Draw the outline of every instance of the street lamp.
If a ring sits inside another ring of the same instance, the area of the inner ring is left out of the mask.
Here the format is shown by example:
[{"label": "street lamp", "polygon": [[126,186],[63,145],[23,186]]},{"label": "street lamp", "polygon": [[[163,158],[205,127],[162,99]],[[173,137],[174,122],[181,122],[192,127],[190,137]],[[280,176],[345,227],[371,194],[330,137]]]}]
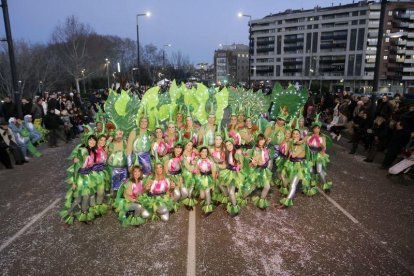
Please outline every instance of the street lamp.
[{"label": "street lamp", "polygon": [[145,12],[147,13],[136,14],[136,21],[137,39],[137,67],[139,71],[140,65],[140,51],[139,34],[139,29],[138,18],[141,16],[151,16],[151,13],[149,12]]},{"label": "street lamp", "polygon": [[43,95],[42,94],[41,91],[41,87],[43,83],[42,81],[39,81],[39,87],[38,85],[39,91],[39,96]]},{"label": "street lamp", "polygon": [[83,79],[83,83],[84,93],[86,96],[86,92],[85,77],[85,73],[86,69],[82,69],[81,72]]},{"label": "street lamp", "polygon": [[135,85],[134,75],[134,71],[138,70],[139,69],[135,67],[131,69],[133,70],[131,71],[132,75],[132,80]]},{"label": "street lamp", "polygon": [[249,19],[249,45],[248,62],[248,66],[249,70],[248,77],[248,85],[250,88],[250,84],[251,68],[251,59],[250,55],[251,51],[251,26],[252,16],[247,14],[244,14],[240,12],[238,13],[238,17],[242,18],[243,17],[248,17]]},{"label": "street lamp", "polygon": [[107,82],[108,90],[110,87],[109,72],[109,66],[110,62],[108,58],[106,58],[105,61],[106,61],[105,66],[106,66]]}]

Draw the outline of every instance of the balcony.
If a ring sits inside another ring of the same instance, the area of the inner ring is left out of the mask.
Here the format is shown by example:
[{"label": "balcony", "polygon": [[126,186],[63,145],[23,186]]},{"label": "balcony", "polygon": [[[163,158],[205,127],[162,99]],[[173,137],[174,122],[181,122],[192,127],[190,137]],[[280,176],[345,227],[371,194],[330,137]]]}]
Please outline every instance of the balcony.
[{"label": "balcony", "polygon": [[365,63],[365,68],[375,68],[375,63]]},{"label": "balcony", "polygon": [[414,47],[414,41],[406,41],[406,46],[410,47]]},{"label": "balcony", "polygon": [[369,19],[380,19],[380,12],[370,12],[369,15]]},{"label": "balcony", "polygon": [[406,33],[408,38],[414,38],[414,32],[409,32],[407,33]]},{"label": "balcony", "polygon": [[376,48],[374,49],[368,49],[367,47],[366,53],[367,55],[372,54],[370,55],[374,54],[375,56],[376,52]]},{"label": "balcony", "polygon": [[414,72],[414,67],[404,67],[403,70],[403,72]]},{"label": "balcony", "polygon": [[399,54],[405,54],[406,53],[406,49],[397,49],[396,53]]},{"label": "balcony", "polygon": [[414,75],[410,76],[403,75],[402,78],[402,80],[414,80]]},{"label": "balcony", "polygon": [[406,55],[414,55],[414,49],[408,49],[405,51]]},{"label": "balcony", "polygon": [[378,36],[378,31],[369,31],[368,34],[368,38],[377,38]]},{"label": "balcony", "polygon": [[405,59],[404,62],[405,63],[413,64],[414,62],[414,58],[410,58],[412,59]]},{"label": "balcony", "polygon": [[405,58],[396,58],[395,62],[396,61],[398,63],[404,63],[405,62]]},{"label": "balcony", "polygon": [[376,46],[378,41],[378,39],[368,39],[368,45],[371,46]]}]

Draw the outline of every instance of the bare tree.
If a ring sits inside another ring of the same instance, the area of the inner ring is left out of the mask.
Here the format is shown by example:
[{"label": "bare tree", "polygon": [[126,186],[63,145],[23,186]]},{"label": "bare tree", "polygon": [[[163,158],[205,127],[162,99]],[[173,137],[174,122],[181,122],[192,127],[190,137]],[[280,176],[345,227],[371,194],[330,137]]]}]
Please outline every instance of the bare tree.
[{"label": "bare tree", "polygon": [[[73,15],[65,19],[65,23],[57,26],[53,32],[51,40],[58,50],[59,57],[61,58],[61,64],[66,73],[70,75],[74,79],[77,91],[80,92],[79,82],[94,73],[94,69],[88,67],[90,60],[87,50],[87,45],[90,38],[90,35],[94,33],[91,27],[78,21],[78,19]],[[88,71],[83,71],[86,67]]]}]

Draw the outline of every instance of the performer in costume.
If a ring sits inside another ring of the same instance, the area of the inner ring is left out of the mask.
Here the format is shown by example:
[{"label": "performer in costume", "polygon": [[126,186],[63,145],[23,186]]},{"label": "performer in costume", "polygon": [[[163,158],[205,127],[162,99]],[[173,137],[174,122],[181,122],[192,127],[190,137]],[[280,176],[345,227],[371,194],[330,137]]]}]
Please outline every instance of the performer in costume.
[{"label": "performer in costume", "polygon": [[[122,185],[118,191],[116,200],[115,202],[116,210],[119,214],[118,217],[121,223],[124,227],[131,225],[134,226],[138,226],[144,223],[144,219],[148,218],[150,215],[148,211],[139,203],[140,196],[144,193],[145,189],[143,178],[142,169],[138,166],[133,166],[130,179],[124,183]],[[133,212],[132,214],[128,215],[129,212]]]},{"label": "performer in costume", "polygon": [[313,131],[307,139],[307,145],[309,146],[310,154],[310,158],[313,169],[314,176],[311,187],[307,193],[309,196],[313,195],[317,193],[316,184],[318,175],[322,183],[322,187],[325,192],[329,193],[332,187],[332,182],[326,182],[326,168],[329,161],[329,156],[326,152],[326,137],[320,133],[321,126],[321,122],[319,120],[319,114],[317,114],[315,119],[312,125],[312,131]]},{"label": "performer in costume", "polygon": [[221,125],[219,124],[216,131],[215,136],[215,141],[214,146],[209,148],[211,158],[215,165],[215,174],[214,178],[217,179],[215,187],[219,189],[214,189],[213,200],[227,205],[229,199],[228,196],[228,191],[227,187],[222,184],[220,180],[221,180],[220,176],[222,171],[226,169],[225,158],[225,152],[223,140],[221,130]]},{"label": "performer in costume", "polygon": [[144,175],[149,175],[152,171],[151,167],[150,152],[150,148],[151,144],[150,134],[148,130],[148,120],[146,114],[142,117],[141,117],[139,121],[139,129],[134,128],[129,135],[128,139],[127,148],[127,156],[128,166],[130,169],[132,165],[140,165],[142,169]]},{"label": "performer in costume", "polygon": [[156,152],[158,156],[158,157],[162,159],[163,158],[170,152],[170,146],[165,142],[164,138],[163,129],[159,122],[157,117],[156,120],[155,133],[155,137],[154,141],[151,146],[151,153],[154,157]]},{"label": "performer in costume", "polygon": [[304,117],[300,114],[300,116],[298,122],[299,124],[298,129],[299,129],[301,134],[301,138],[302,140],[306,139],[308,134],[309,134],[309,130],[305,125],[305,121]]},{"label": "performer in costume", "polygon": [[211,200],[211,193],[214,188],[215,179],[217,175],[215,171],[215,166],[213,161],[209,157],[209,151],[207,146],[200,146],[199,153],[200,157],[195,162],[196,182],[197,190],[201,191],[200,192],[200,198],[204,200],[204,203],[202,209],[205,214],[209,214],[213,212],[214,206]]},{"label": "performer in costume", "polygon": [[108,150],[108,155],[107,164],[109,167],[111,178],[110,192],[111,198],[114,194],[114,191],[118,190],[123,182],[127,179],[127,163],[126,150],[127,146],[125,141],[123,139],[123,134],[124,134],[122,130],[119,129],[115,131],[115,138],[111,139],[111,137],[107,148]]},{"label": "performer in costume", "polygon": [[165,141],[167,144],[170,150],[170,154],[171,153],[174,147],[174,146],[178,139],[178,132],[176,131],[176,127],[173,121],[171,119],[168,124],[168,126],[165,137]]},{"label": "performer in costume", "polygon": [[184,136],[183,134],[184,139],[190,140],[192,141],[194,146],[196,146],[198,142],[198,129],[197,129],[195,124],[194,124],[192,116],[190,111],[190,107],[188,105],[187,108],[186,123],[184,126]]},{"label": "performer in costume", "polygon": [[[74,220],[74,215],[76,214],[77,219],[82,222],[87,222],[91,221],[95,218],[95,214],[94,210],[90,208],[90,196],[96,192],[96,181],[92,174],[92,168],[95,162],[97,138],[93,135],[86,136],[87,134],[83,135],[87,137],[83,144],[76,147],[72,152],[69,158],[73,160],[73,164],[67,169],[68,175],[66,181],[69,185],[69,189],[65,197],[65,203],[64,208],[60,211],[60,215],[66,224],[73,224]],[[74,213],[74,209],[80,204],[82,209],[78,212]]]},{"label": "performer in costume", "polygon": [[285,132],[284,139],[280,145],[279,148],[279,155],[275,160],[277,176],[279,181],[278,182],[279,188],[280,186],[279,192],[283,195],[288,195],[289,180],[288,175],[287,169],[289,166],[285,164],[290,163],[289,158],[289,153],[290,147],[292,143],[291,142],[292,131],[290,127],[291,124],[287,124]]},{"label": "performer in costume", "polygon": [[266,147],[266,140],[263,134],[258,134],[257,140],[255,148],[251,150],[249,155],[251,159],[250,165],[256,170],[250,177],[252,177],[255,184],[255,188],[262,188],[261,197],[253,197],[253,201],[256,206],[262,209],[266,209],[269,205],[266,198],[268,193],[270,189],[270,185],[272,174],[270,169],[268,168],[270,159],[269,151]]},{"label": "performer in costume", "polygon": [[192,198],[196,180],[196,178],[194,173],[196,168],[195,162],[198,152],[194,149],[192,140],[184,140],[183,165],[183,185],[181,188],[181,196],[183,200],[182,203],[191,209],[198,203],[193,197]]},{"label": "performer in costume", "polygon": [[245,127],[239,131],[240,134],[242,147],[246,150],[251,149],[254,147],[254,143],[255,137],[257,134],[256,133],[258,129],[257,125],[253,125],[252,118],[250,114],[250,109],[248,106],[247,115],[247,116],[245,120]]},{"label": "performer in costume", "polygon": [[[183,186],[183,179],[182,175],[183,171],[182,168],[183,152],[183,148],[181,144],[182,143],[178,143],[173,147],[173,151],[171,155],[167,155],[164,162],[164,168],[167,175],[170,180],[175,184],[174,195],[174,201],[177,202],[183,198],[182,188]],[[188,196],[185,192],[183,196]]]},{"label": "performer in costume", "polygon": [[214,135],[216,128],[215,122],[216,118],[213,108],[211,108],[211,110],[208,116],[208,120],[207,124],[203,125],[198,133],[198,143],[203,143],[203,138],[205,137],[209,146],[213,146],[214,144]]},{"label": "performer in costume", "polygon": [[226,133],[225,146],[225,159],[226,169],[222,170],[220,174],[220,183],[228,189],[228,193],[230,198],[230,201],[227,206],[227,211],[232,215],[237,215],[240,210],[240,206],[236,196],[236,188],[240,189],[240,187],[244,181],[244,177],[241,171],[243,162],[243,158],[241,150],[236,150],[234,146],[234,142]]},{"label": "performer in costume", "polygon": [[105,190],[109,190],[110,174],[106,165],[107,158],[106,145],[106,136],[102,133],[98,138],[94,164],[92,168],[92,173],[96,181],[96,195],[92,193],[90,200],[90,204],[94,211],[96,215],[102,215],[106,214],[108,207],[107,205],[103,203],[104,198],[105,194]]},{"label": "performer in costume", "polygon": [[183,129],[185,126],[183,122],[184,116],[183,111],[183,107],[184,106],[180,105],[179,104],[178,109],[176,116],[176,127],[179,129]]},{"label": "performer in costume", "polygon": [[154,171],[153,176],[149,178],[146,185],[147,195],[142,195],[139,200],[140,204],[142,204],[150,213],[152,220],[155,220],[159,218],[163,221],[168,221],[170,216],[170,211],[172,211],[174,207],[171,191],[173,191],[175,187],[174,182],[170,181],[170,180],[166,175],[163,164],[159,161],[156,155],[156,163],[154,167]]},{"label": "performer in costume", "polygon": [[293,198],[296,192],[299,183],[301,180],[303,190],[305,194],[309,187],[311,179],[311,174],[308,163],[306,159],[306,148],[307,146],[300,141],[300,132],[297,128],[292,131],[292,144],[289,151],[289,158],[290,162],[285,165],[288,166],[287,170],[290,182],[289,192],[288,196],[280,200],[281,205],[277,208],[283,209],[293,205]]}]

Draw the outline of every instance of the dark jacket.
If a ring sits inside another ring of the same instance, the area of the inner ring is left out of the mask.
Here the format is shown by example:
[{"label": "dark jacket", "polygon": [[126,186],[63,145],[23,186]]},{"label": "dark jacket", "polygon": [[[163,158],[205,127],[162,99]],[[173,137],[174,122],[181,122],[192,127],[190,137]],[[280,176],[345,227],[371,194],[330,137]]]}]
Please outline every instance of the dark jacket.
[{"label": "dark jacket", "polygon": [[2,109],[3,115],[6,121],[8,121],[10,117],[16,117],[17,115],[15,104],[13,102],[9,102],[9,103],[4,102],[2,106]]},{"label": "dark jacket", "polygon": [[44,118],[43,121],[45,128],[49,130],[58,129],[60,125],[63,125],[64,123],[58,115],[49,112]]},{"label": "dark jacket", "polygon": [[53,110],[55,109],[60,110],[60,104],[58,100],[54,98],[51,98],[48,102],[48,110]]},{"label": "dark jacket", "polygon": [[41,105],[37,104],[33,104],[31,112],[31,114],[34,120],[35,119],[39,119],[43,118],[44,114],[43,107]]}]

